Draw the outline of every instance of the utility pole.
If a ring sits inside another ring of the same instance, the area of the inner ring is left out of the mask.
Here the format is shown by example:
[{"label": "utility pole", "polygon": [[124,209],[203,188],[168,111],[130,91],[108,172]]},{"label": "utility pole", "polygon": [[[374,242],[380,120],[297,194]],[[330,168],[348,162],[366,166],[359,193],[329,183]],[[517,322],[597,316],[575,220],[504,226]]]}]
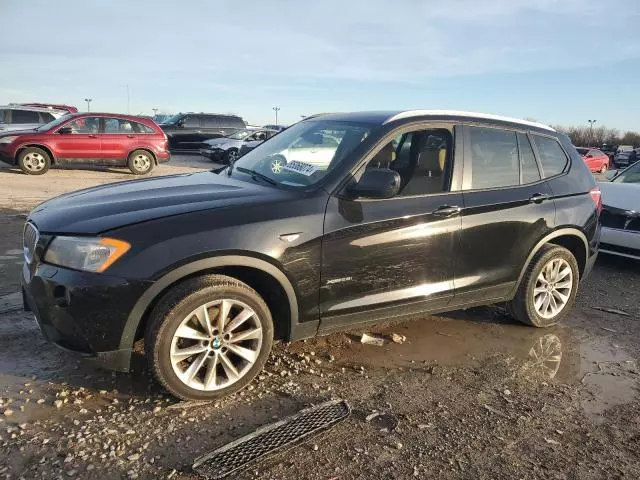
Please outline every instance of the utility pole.
[{"label": "utility pole", "polygon": [[591,120],[592,119],[588,120],[588,122],[590,125],[590,133],[589,138],[590,136],[590,142],[594,141],[593,140],[593,125],[598,121],[596,120]]},{"label": "utility pole", "polygon": [[92,100],[92,98],[86,98],[84,99],[87,104],[87,112],[90,112],[90,104]]},{"label": "utility pole", "polygon": [[281,108],[276,106],[272,108],[275,112],[275,124],[278,125],[278,112],[280,109]]}]

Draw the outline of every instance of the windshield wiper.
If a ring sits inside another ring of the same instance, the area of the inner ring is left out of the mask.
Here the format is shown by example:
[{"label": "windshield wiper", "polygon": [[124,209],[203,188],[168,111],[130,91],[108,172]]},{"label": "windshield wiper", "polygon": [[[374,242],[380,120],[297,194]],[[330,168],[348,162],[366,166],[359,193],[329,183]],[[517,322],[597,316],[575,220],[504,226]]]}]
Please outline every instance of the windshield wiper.
[{"label": "windshield wiper", "polygon": [[254,180],[257,178],[259,178],[274,186],[278,186],[278,182],[265,175],[253,170],[241,167],[236,167],[237,170],[244,173],[250,174]]}]

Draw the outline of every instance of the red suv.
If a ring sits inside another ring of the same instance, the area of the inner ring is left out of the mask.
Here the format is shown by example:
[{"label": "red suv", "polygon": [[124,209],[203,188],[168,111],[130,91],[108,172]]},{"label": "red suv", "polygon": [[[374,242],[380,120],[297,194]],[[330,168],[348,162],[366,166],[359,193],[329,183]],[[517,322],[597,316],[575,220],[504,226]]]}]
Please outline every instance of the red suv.
[{"label": "red suv", "polygon": [[77,113],[63,116],[49,123],[32,130],[12,131],[0,135],[0,160],[10,164],[18,165],[24,173],[35,175],[43,174],[54,164],[90,163],[95,165],[116,166],[126,166],[136,175],[148,174],[160,162],[167,162],[170,158],[167,137],[153,120],[133,116],[93,113]]}]

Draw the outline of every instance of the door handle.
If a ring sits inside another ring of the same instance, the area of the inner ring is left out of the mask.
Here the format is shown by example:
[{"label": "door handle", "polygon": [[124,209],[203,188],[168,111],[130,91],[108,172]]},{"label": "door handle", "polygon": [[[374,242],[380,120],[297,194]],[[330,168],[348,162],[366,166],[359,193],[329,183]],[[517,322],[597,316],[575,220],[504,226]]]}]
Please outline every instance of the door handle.
[{"label": "door handle", "polygon": [[97,138],[97,136],[92,134],[88,135],[88,138]]},{"label": "door handle", "polygon": [[129,134],[128,133],[127,138],[134,138],[134,135],[133,134]]},{"label": "door handle", "polygon": [[545,200],[549,199],[549,195],[547,194],[539,193],[535,193],[529,198],[529,202],[538,204],[543,202]]},{"label": "door handle", "polygon": [[458,206],[453,206],[445,205],[439,207],[430,213],[436,216],[443,217],[448,217],[460,214],[462,209]]}]

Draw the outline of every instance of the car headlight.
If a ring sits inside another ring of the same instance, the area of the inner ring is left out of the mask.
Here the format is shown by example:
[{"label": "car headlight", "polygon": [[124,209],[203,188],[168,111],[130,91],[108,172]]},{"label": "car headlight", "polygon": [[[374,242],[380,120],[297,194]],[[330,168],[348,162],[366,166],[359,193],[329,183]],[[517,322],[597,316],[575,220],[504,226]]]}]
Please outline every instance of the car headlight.
[{"label": "car headlight", "polygon": [[111,238],[94,238],[59,236],[54,238],[48,247],[44,256],[44,261],[56,265],[69,268],[93,272],[103,272],[130,249],[130,244],[124,241]]},{"label": "car headlight", "polygon": [[19,136],[8,136],[4,137],[0,137],[0,144],[7,144],[13,142]]}]

